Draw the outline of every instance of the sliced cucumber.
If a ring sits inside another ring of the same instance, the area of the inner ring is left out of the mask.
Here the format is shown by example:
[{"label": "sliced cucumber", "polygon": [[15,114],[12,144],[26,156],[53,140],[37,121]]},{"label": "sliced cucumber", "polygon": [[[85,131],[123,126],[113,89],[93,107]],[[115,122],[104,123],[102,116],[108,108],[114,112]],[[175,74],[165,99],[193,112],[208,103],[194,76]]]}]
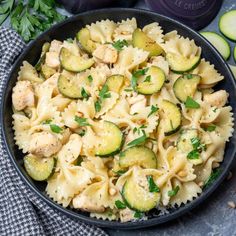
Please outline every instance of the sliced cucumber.
[{"label": "sliced cucumber", "polygon": [[197,89],[197,87],[200,82],[201,78],[199,75],[189,74],[185,74],[181,76],[175,81],[175,82],[173,86],[173,90],[176,97],[178,99],[182,102],[185,102],[188,96],[189,97],[193,97]]},{"label": "sliced cucumber", "polygon": [[107,78],[106,83],[108,87],[109,91],[113,91],[114,92],[119,93],[120,90],[124,82],[124,78],[125,79],[123,75],[116,74],[118,75],[113,75]]},{"label": "sliced cucumber", "polygon": [[157,44],[154,40],[147,36],[141,29],[137,28],[133,33],[132,38],[132,42],[133,46],[144,50],[149,52],[149,57],[153,56],[157,56],[164,53],[164,51],[161,46]]},{"label": "sliced cucumber", "polygon": [[230,56],[230,46],[228,42],[221,36],[218,34],[214,32],[201,32],[201,35],[205,37],[219,52],[226,61]]},{"label": "sliced cucumber", "polygon": [[73,80],[73,79],[66,76],[62,74],[61,74],[58,79],[58,84],[57,84],[59,92],[66,97],[74,99],[82,98],[81,91],[81,90]]},{"label": "sliced cucumber", "polygon": [[140,166],[144,168],[156,168],[157,166],[157,158],[154,152],[150,149],[146,147],[142,146],[135,146],[130,148],[129,148],[122,152],[119,157],[119,164],[121,168],[127,168],[136,165]]},{"label": "sliced cucumber", "polygon": [[236,47],[235,45],[233,55],[233,56],[236,63]]},{"label": "sliced cucumber", "polygon": [[191,58],[184,57],[184,56],[171,53],[167,53],[166,55],[166,59],[168,62],[171,70],[176,73],[181,73],[188,72],[192,70],[197,67],[200,62],[200,56],[195,56]]},{"label": "sliced cucumber", "polygon": [[149,192],[148,189],[144,188],[143,186],[139,185],[133,176],[131,176],[125,183],[122,189],[122,196],[124,201],[129,208],[134,210],[136,211],[145,212],[150,210],[154,208],[159,204],[160,200],[160,196],[161,196],[159,192]]},{"label": "sliced cucumber", "polygon": [[44,79],[48,79],[49,78],[54,74],[56,73],[56,70],[55,69],[50,67],[45,64],[44,63],[41,67],[41,71],[40,72]]},{"label": "sliced cucumber", "polygon": [[54,158],[44,158],[38,157],[30,154],[24,157],[24,166],[27,172],[31,178],[37,181],[44,181],[46,180],[53,174],[55,166],[56,166],[56,159]]},{"label": "sliced cucumber", "polygon": [[236,41],[236,10],[232,10],[227,12],[220,17],[219,24],[219,28],[222,33],[228,38],[234,41]]},{"label": "sliced cucumber", "polygon": [[118,126],[117,126],[113,123],[112,122],[104,121],[99,130],[96,130],[97,135],[100,137],[99,140],[99,142],[96,148],[95,149],[95,155],[102,157],[111,156],[119,152],[121,148],[123,141],[123,135],[121,131]]},{"label": "sliced cucumber", "polygon": [[43,44],[40,58],[36,64],[35,67],[36,70],[39,71],[41,70],[41,67],[45,61],[46,55],[46,54],[49,50],[50,46],[50,44],[51,43],[47,42]]},{"label": "sliced cucumber", "polygon": [[189,152],[193,150],[193,147],[191,141],[192,138],[196,138],[198,135],[198,133],[196,129],[186,129],[182,131],[180,136],[177,142],[177,149],[180,150],[180,151],[188,154]]},{"label": "sliced cucumber", "polygon": [[60,58],[61,66],[65,69],[72,72],[80,72],[85,70],[89,68],[94,64],[94,60],[92,59],[85,59],[79,56],[77,56],[75,55],[66,48],[62,48],[60,52]]},{"label": "sliced cucumber", "polygon": [[230,65],[229,65],[231,70],[232,70],[235,80],[236,78],[236,66]]},{"label": "sliced cucumber", "polygon": [[[165,80],[165,75],[161,68],[155,66],[151,66],[148,70],[145,76],[140,77],[138,81],[138,86],[137,84],[136,90],[140,93],[145,95],[149,95],[157,92],[160,91],[164,84]],[[147,80],[148,77],[148,82]]]},{"label": "sliced cucumber", "polygon": [[83,49],[87,52],[87,53],[92,54],[92,53],[96,48],[96,44],[91,40],[90,36],[90,32],[87,28],[83,28],[77,33],[76,37],[78,41],[82,48]]},{"label": "sliced cucumber", "polygon": [[162,118],[164,122],[163,124],[164,128],[164,132],[166,136],[167,136],[171,135],[175,133],[180,129],[181,125],[181,113],[179,107],[173,103],[167,100],[162,100],[162,101],[159,105],[160,110],[161,108],[162,114]]}]

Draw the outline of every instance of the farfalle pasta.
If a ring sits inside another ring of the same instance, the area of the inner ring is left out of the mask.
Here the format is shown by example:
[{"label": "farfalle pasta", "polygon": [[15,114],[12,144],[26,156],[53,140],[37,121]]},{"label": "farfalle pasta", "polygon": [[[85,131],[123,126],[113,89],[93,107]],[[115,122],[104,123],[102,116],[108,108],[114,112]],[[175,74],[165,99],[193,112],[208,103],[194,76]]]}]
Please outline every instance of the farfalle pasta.
[{"label": "farfalle pasta", "polygon": [[176,31],[165,33],[157,21],[140,28],[135,18],[115,22],[104,20],[87,25],[79,31],[75,38],[62,41],[54,40],[43,45],[42,52],[38,63],[34,66],[25,61],[20,69],[17,83],[13,89],[12,99],[13,105],[13,127],[15,134],[15,143],[24,154],[24,166],[29,175],[36,181],[47,181],[46,193],[53,200],[64,207],[69,207],[89,212],[91,217],[106,220],[132,221],[138,218],[147,219],[148,212],[155,207],[160,214],[167,214],[170,208],[180,207],[198,197],[202,192],[212,174],[223,160],[225,146],[232,135],[234,124],[232,109],[227,103],[228,95],[225,90],[214,91],[214,85],[225,78],[210,63],[201,57],[201,49],[193,40],[183,37]]}]

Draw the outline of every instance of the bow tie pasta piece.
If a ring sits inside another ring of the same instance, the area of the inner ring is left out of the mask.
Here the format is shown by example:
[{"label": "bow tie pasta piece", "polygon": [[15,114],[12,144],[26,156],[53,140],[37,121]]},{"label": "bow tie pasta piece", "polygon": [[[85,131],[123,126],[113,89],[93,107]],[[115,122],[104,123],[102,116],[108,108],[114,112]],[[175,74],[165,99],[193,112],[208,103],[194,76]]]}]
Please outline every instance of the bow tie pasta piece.
[{"label": "bow tie pasta piece", "polygon": [[164,41],[163,37],[164,37],[162,28],[161,27],[157,22],[156,22],[149,24],[143,27],[143,29],[142,29],[145,34],[149,37],[155,41],[159,44],[161,45]]}]

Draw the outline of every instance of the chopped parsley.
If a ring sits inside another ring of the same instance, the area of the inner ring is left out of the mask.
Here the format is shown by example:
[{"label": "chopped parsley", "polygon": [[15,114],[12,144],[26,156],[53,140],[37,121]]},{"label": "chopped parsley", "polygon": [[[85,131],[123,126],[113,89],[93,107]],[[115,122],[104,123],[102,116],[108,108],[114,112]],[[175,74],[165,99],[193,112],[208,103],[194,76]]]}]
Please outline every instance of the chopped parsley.
[{"label": "chopped parsley", "polygon": [[93,81],[93,77],[90,75],[86,78],[90,81],[88,82],[92,82]]},{"label": "chopped parsley", "polygon": [[200,153],[205,150],[206,150],[206,145],[201,143],[199,138],[197,137],[191,139],[191,143],[193,147],[193,150],[192,151],[188,153],[187,158],[191,160],[195,159],[199,159]]},{"label": "chopped parsley", "polygon": [[101,105],[99,101],[100,100],[96,101],[94,105],[95,105],[95,109],[97,113],[98,112],[101,110]]},{"label": "chopped parsley", "polygon": [[87,118],[83,118],[81,117],[75,116],[74,120],[80,125],[78,126],[92,126],[87,122]]},{"label": "chopped parsley", "polygon": [[150,82],[151,80],[151,75],[149,75],[145,78],[144,82]]},{"label": "chopped parsley", "polygon": [[129,146],[130,147],[139,145],[146,141],[147,137],[145,132],[144,131],[143,129],[142,131],[143,135],[136,139],[135,139],[127,144],[127,146]]},{"label": "chopped parsley", "polygon": [[81,92],[81,96],[85,99],[88,100],[89,96],[90,96],[82,86]]},{"label": "chopped parsley", "polygon": [[86,131],[85,130],[81,130],[78,134],[82,137],[85,135]]},{"label": "chopped parsley", "polygon": [[122,174],[126,173],[126,170],[118,170],[120,171],[115,171],[115,173],[119,176],[124,175]]},{"label": "chopped parsley", "polygon": [[198,150],[192,150],[192,151],[188,153],[187,158],[191,160],[195,159],[199,159],[200,154],[199,154]]},{"label": "chopped parsley", "polygon": [[211,132],[215,131],[216,127],[216,125],[212,124],[207,127],[203,129],[206,131]]},{"label": "chopped parsley", "polygon": [[155,183],[152,176],[151,175],[146,177],[148,178],[147,179],[149,188],[149,192],[160,192],[160,189],[159,188]]},{"label": "chopped parsley", "polygon": [[119,209],[125,209],[126,208],[126,204],[119,200],[116,200],[115,202],[115,206]]},{"label": "chopped parsley", "polygon": [[137,85],[138,77],[146,74],[149,68],[145,68],[145,69],[138,70],[136,71],[132,74],[131,85],[134,91],[135,90],[136,90]]},{"label": "chopped parsley", "polygon": [[50,124],[50,128],[52,132],[56,133],[60,133],[63,129],[62,128],[55,124]]},{"label": "chopped parsley", "polygon": [[214,170],[213,170],[210,176],[205,182],[203,188],[209,187],[212,183],[216,181],[216,180],[219,176],[221,172],[221,169],[219,168]]},{"label": "chopped parsley", "polygon": [[141,125],[138,129],[136,126],[133,130],[133,133],[137,133],[136,132],[139,134],[142,132],[140,131],[144,131],[142,130],[148,127],[145,125]]},{"label": "chopped parsley", "polygon": [[188,96],[186,102],[185,103],[185,107],[188,108],[192,109],[196,109],[200,108],[200,104],[195,101],[195,100]]},{"label": "chopped parsley", "polygon": [[160,109],[156,106],[152,105],[151,107],[151,111],[148,115],[148,118],[150,116],[159,110]]},{"label": "chopped parsley", "polygon": [[138,211],[137,210],[134,214],[134,217],[137,218],[141,218],[143,215],[143,213]]},{"label": "chopped parsley", "polygon": [[95,108],[96,112],[99,112],[101,109],[101,104],[103,100],[111,97],[111,94],[109,93],[109,89],[107,84],[105,84],[99,92],[99,99],[95,102],[94,106],[95,104]]},{"label": "chopped parsley", "polygon": [[177,186],[175,188],[169,191],[168,192],[168,196],[172,197],[176,195],[177,195],[178,192],[180,188],[181,187]]},{"label": "chopped parsley", "polygon": [[188,79],[192,79],[193,77],[193,75],[191,74],[187,74],[184,76]]},{"label": "chopped parsley", "polygon": [[42,124],[49,124],[53,121],[50,119],[43,121]]},{"label": "chopped parsley", "polygon": [[124,46],[128,46],[128,42],[125,40],[119,40],[115,42],[111,45],[118,51],[121,51],[122,50]]}]

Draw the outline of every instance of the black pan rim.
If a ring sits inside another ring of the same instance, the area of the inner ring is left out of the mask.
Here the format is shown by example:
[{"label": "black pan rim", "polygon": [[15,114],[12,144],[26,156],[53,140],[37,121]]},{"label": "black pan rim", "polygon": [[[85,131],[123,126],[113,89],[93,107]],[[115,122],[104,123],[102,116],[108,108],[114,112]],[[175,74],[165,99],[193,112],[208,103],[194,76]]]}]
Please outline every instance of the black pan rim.
[{"label": "black pan rim", "polygon": [[222,182],[225,178],[229,170],[232,165],[236,151],[236,146],[233,150],[233,154],[229,157],[227,157],[228,161],[226,167],[222,171],[218,179],[198,197],[192,201],[180,207],[173,212],[162,216],[142,221],[127,222],[123,223],[115,221],[110,221],[93,218],[79,214],[61,206],[48,197],[47,197],[34,186],[24,175],[19,168],[18,164],[15,160],[6,138],[6,128],[4,125],[4,119],[6,96],[6,89],[9,84],[10,79],[12,74],[15,70],[16,64],[20,63],[25,56],[29,51],[32,45],[36,44],[38,40],[42,38],[50,32],[59,28],[65,24],[71,22],[76,21],[77,18],[84,16],[88,16],[92,14],[110,12],[116,13],[120,13],[124,11],[132,13],[139,13],[139,12],[155,16],[168,21],[172,24],[180,26],[195,36],[201,39],[204,43],[208,45],[210,51],[213,51],[218,57],[221,62],[226,68],[227,72],[232,83],[234,88],[232,89],[236,90],[236,84],[232,73],[228,65],[214,47],[202,36],[197,32],[177,21],[168,17],[161,15],[151,11],[138,9],[126,8],[108,8],[104,9],[94,10],[78,14],[65,20],[55,25],[43,33],[30,43],[27,46],[15,62],[12,68],[4,85],[4,87],[0,112],[1,130],[2,131],[4,148],[6,148],[7,153],[13,165],[23,181],[35,194],[49,205],[60,212],[66,215],[75,219],[80,220],[86,223],[106,228],[121,229],[135,229],[144,228],[165,223],[166,222],[171,221],[179,217],[185,213],[193,209],[204,201],[211,195]]}]

